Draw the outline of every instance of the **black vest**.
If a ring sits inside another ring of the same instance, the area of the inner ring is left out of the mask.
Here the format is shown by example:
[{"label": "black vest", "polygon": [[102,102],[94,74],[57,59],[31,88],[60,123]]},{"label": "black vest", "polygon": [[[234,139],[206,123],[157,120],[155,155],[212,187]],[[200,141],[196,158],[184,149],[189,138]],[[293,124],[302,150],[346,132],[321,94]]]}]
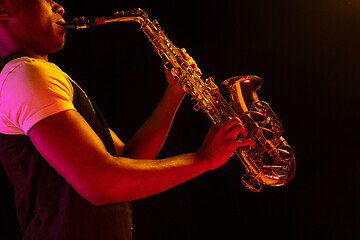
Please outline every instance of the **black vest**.
[{"label": "black vest", "polygon": [[[132,233],[131,210],[128,202],[103,206],[95,206],[77,193],[63,177],[51,167],[45,159],[41,156],[32,143],[29,137],[24,135],[8,135],[0,133],[0,161],[14,187],[16,203],[17,214],[23,235],[23,239],[42,240],[98,240],[102,239],[111,240],[132,240]],[[107,151],[116,157],[116,151],[106,123],[101,113],[95,105],[76,84],[72,83],[74,90],[73,102],[75,107],[105,144]],[[9,55],[0,59],[0,71],[6,63],[21,55]]]}]

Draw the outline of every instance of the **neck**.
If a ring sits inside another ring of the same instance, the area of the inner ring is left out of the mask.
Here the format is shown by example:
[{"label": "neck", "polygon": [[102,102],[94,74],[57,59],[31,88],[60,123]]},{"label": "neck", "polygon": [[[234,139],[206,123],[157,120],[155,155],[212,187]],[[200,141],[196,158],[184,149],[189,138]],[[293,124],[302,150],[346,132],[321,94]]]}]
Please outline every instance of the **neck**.
[{"label": "neck", "polygon": [[0,51],[0,56],[4,56],[10,54],[16,53],[20,53],[26,56],[38,59],[45,60],[43,61],[48,61],[48,55],[45,55],[33,53],[25,51],[18,50],[16,49],[10,49],[6,50],[2,49]]},{"label": "neck", "polygon": [[27,52],[29,53],[25,52],[20,52],[26,56],[42,60],[47,61],[48,61],[48,56],[47,54],[45,55],[33,53]]},{"label": "neck", "polygon": [[46,61],[48,61],[48,53],[44,54],[38,53],[30,48],[28,47],[21,47],[21,45],[20,44],[16,44],[16,41],[12,41],[12,40],[8,35],[3,32],[1,28],[0,29],[0,56],[2,56],[14,53],[20,53],[26,56],[39,59]]}]

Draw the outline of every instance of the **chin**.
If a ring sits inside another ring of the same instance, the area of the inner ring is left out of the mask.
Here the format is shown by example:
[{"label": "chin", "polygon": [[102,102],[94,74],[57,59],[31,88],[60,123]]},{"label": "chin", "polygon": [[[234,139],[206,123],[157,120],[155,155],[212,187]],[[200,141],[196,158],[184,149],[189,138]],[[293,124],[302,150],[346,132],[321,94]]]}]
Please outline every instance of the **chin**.
[{"label": "chin", "polygon": [[65,41],[60,41],[62,42],[58,42],[58,45],[57,43],[55,47],[54,45],[54,47],[50,53],[54,53],[59,51],[64,48],[65,44]]}]

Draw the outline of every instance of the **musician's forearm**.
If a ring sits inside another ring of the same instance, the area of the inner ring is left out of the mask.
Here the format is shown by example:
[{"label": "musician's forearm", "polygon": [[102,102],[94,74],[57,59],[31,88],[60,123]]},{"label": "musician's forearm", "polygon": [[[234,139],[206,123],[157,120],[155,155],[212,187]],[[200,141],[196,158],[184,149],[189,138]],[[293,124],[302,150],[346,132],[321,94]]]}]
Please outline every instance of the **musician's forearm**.
[{"label": "musician's forearm", "polygon": [[165,141],[178,108],[185,94],[180,92],[173,86],[169,85],[163,97],[153,113],[136,133],[126,144],[124,150],[124,156],[143,159],[146,158],[154,159],[156,157]]}]

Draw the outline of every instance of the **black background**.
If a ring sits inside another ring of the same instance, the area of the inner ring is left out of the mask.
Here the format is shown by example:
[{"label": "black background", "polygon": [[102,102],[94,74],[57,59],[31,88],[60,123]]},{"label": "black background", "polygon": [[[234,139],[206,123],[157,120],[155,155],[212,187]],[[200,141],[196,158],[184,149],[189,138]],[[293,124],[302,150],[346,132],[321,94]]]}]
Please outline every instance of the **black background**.
[{"label": "black background", "polygon": [[[259,98],[270,104],[284,127],[284,136],[294,149],[297,162],[297,171],[294,178],[288,185],[281,187],[264,187],[260,193],[252,193],[240,184],[244,169],[236,158],[231,158],[224,166],[204,174],[162,193],[133,202],[135,227],[134,236],[136,240],[169,239],[268,239],[351,239],[360,234],[360,218],[359,214],[360,162],[358,154],[359,89],[360,19],[360,2],[355,0],[241,0],[203,1],[189,0],[170,2],[156,0],[106,1],[68,1],[59,2],[66,7],[65,19],[83,16],[94,17],[109,16],[120,10],[129,10],[140,7],[149,12],[150,19],[157,19],[165,32],[176,46],[186,48],[191,56],[196,60],[205,77],[212,76],[218,85],[227,78],[239,75],[258,75],[265,81],[258,93]],[[162,63],[136,22],[126,22],[106,25],[80,32],[68,32],[65,49],[49,57],[74,79],[101,108],[111,127],[125,142],[149,115],[159,101],[166,87]],[[192,111],[193,103],[188,95],[180,108],[160,158],[198,150],[211,124],[203,113]],[[2,171],[1,176],[1,239],[19,239],[18,229],[12,201],[12,189]]]}]

